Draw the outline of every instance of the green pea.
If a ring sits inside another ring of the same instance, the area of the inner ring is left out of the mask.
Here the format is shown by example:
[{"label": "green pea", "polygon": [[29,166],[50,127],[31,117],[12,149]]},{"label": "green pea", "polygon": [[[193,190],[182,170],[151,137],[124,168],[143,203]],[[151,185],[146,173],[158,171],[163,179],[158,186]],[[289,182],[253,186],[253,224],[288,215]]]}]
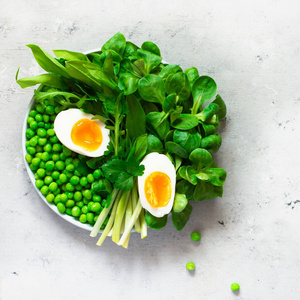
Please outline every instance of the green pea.
[{"label": "green pea", "polygon": [[55,165],[57,169],[57,170],[61,171],[65,169],[65,163],[62,161],[57,161]]},{"label": "green pea", "polygon": [[62,191],[65,192],[66,192],[66,184],[63,184],[61,187]]},{"label": "green pea", "polygon": [[66,166],[71,164],[73,160],[73,158],[69,157],[65,160],[65,162]]},{"label": "green pea", "polygon": [[37,158],[40,158],[41,160],[42,155],[43,154],[39,152],[35,154],[36,159]]},{"label": "green pea", "polygon": [[101,210],[101,206],[100,203],[96,202],[95,204],[94,202],[91,206],[91,210],[92,212],[96,212],[96,213],[100,211]]},{"label": "green pea", "polygon": [[44,178],[44,182],[46,185],[50,185],[53,181],[52,177],[51,176],[47,176]]},{"label": "green pea", "polygon": [[44,114],[45,108],[42,104],[38,104],[36,107],[36,110],[40,113],[42,114],[43,112]]},{"label": "green pea", "polygon": [[87,214],[89,211],[87,205],[84,205],[81,209],[81,210],[83,214]]},{"label": "green pea", "polygon": [[53,137],[49,137],[51,138],[49,139],[52,144],[55,144],[59,142],[59,141],[57,137],[58,136],[51,136]]},{"label": "green pea", "polygon": [[[53,171],[51,175],[54,180],[57,180],[59,178],[60,174],[58,171]],[[47,166],[48,161],[46,164]],[[49,162],[51,162],[50,160]]]},{"label": "green pea", "polygon": [[65,194],[66,194],[68,199],[73,199],[74,197],[74,193],[66,191]]},{"label": "green pea", "polygon": [[47,143],[47,139],[45,138],[38,138],[38,145],[43,146],[45,146]]},{"label": "green pea", "polygon": [[85,205],[83,201],[80,201],[76,203],[77,206],[81,208]]},{"label": "green pea", "polygon": [[61,200],[60,201],[64,203],[68,200],[68,198],[66,194],[67,193],[63,193],[62,195],[61,193]]},{"label": "green pea", "polygon": [[58,114],[61,110],[62,112],[62,108],[58,106],[56,106],[55,109],[55,114]]},{"label": "green pea", "polygon": [[51,116],[50,117],[50,121],[53,122],[54,122],[56,117],[57,116],[53,115]]},{"label": "green pea", "polygon": [[102,173],[100,169],[98,169],[94,171],[93,174],[94,179],[99,179],[102,175]]},{"label": "green pea", "polygon": [[55,162],[59,160],[60,158],[58,154],[53,154],[52,156],[52,160]]},{"label": "green pea", "polygon": [[86,215],[85,214],[81,214],[79,218],[79,221],[82,223],[86,223],[87,219]]},{"label": "green pea", "polygon": [[76,159],[73,159],[73,163],[76,169],[78,166],[79,166],[80,162],[78,158],[74,158]]},{"label": "green pea", "polygon": [[55,131],[53,129],[49,129],[47,130],[47,134],[49,137],[53,137],[55,135]]},{"label": "green pea", "polygon": [[91,201],[89,202],[88,203],[88,210],[91,211],[92,211],[92,205],[95,204]]},{"label": "green pea", "polygon": [[29,127],[26,131],[26,136],[29,140],[30,139],[35,136],[35,132],[30,128]]},{"label": "green pea", "polygon": [[76,169],[75,168],[73,164],[70,164],[66,166],[66,170],[70,172],[72,172]]},{"label": "green pea", "polygon": [[60,174],[59,177],[60,182],[63,183],[67,182],[67,180],[68,180],[66,175],[64,174]]},{"label": "green pea", "polygon": [[43,128],[39,128],[37,131],[37,135],[42,138],[45,138],[47,135],[47,131]]},{"label": "green pea", "polygon": [[92,213],[88,213],[86,214],[87,220],[90,224],[92,224],[94,223],[94,214]]},{"label": "green pea", "polygon": [[[39,167],[44,169],[45,167],[45,162],[43,161],[41,161]],[[41,155],[41,157],[42,157],[42,156]]]},{"label": "green pea", "polygon": [[46,200],[50,203],[52,203],[53,202],[55,197],[54,194],[49,194],[46,196]]},{"label": "green pea", "polygon": [[60,159],[64,161],[65,161],[67,157],[66,156],[64,153],[60,153]]},{"label": "green pea", "polygon": [[53,192],[58,188],[58,184],[55,182],[51,182],[49,185],[49,190]]},{"label": "green pea", "polygon": [[34,164],[30,164],[29,166],[32,171],[36,171],[38,168],[39,167],[32,165]]},{"label": "green pea", "polygon": [[32,164],[36,166],[40,166],[39,165],[41,161],[41,159],[39,158],[33,158],[32,160]]},{"label": "green pea", "polygon": [[201,235],[197,232],[193,232],[191,235],[191,239],[194,241],[200,241],[201,237]]},{"label": "green pea", "polygon": [[240,285],[237,283],[232,283],[231,286],[231,290],[234,291],[238,291],[240,289]]},{"label": "green pea", "polygon": [[51,144],[46,144],[43,149],[44,151],[49,153],[50,152],[52,151],[52,147]]},{"label": "green pea", "polygon": [[94,178],[92,174],[88,174],[87,176],[87,180],[89,183],[93,183],[94,182]]},{"label": "green pea", "polygon": [[47,161],[50,159],[50,154],[47,152],[43,152],[42,155],[41,159],[46,162]]},{"label": "green pea", "polygon": [[48,123],[50,119],[51,118],[47,115],[43,115],[43,122]]},{"label": "green pea", "polygon": [[41,177],[41,178],[45,177],[45,173],[46,173],[45,169],[41,168],[39,169],[38,169],[36,173],[39,174],[37,175]]},{"label": "green pea", "polygon": [[184,210],[187,205],[188,201],[185,195],[186,194],[180,194],[176,193],[175,196],[173,207],[174,212],[178,213]]},{"label": "green pea", "polygon": [[27,147],[27,151],[29,155],[30,153],[32,155],[36,153],[36,152],[35,148],[31,147]]},{"label": "green pea", "polygon": [[31,163],[32,161],[32,156],[30,154],[26,154],[25,157],[25,159],[27,163]]},{"label": "green pea", "polygon": [[35,137],[32,137],[29,141],[30,146],[35,147],[36,147],[38,143],[38,139],[35,135]]},{"label": "green pea", "polygon": [[75,187],[77,191],[80,191],[84,188],[79,184],[77,184]]},{"label": "green pea", "polygon": [[66,157],[71,156],[72,152],[71,150],[64,146],[63,148],[63,152]]},{"label": "green pea", "polygon": [[73,175],[73,173],[71,172],[69,172],[66,170],[63,171],[67,176],[69,180]]},{"label": "green pea", "polygon": [[62,146],[60,144],[56,143],[52,145],[54,146],[52,148],[54,152],[60,152],[62,148]]},{"label": "green pea", "polygon": [[80,185],[84,187],[85,186],[88,184],[87,178],[85,177],[81,177],[80,181]]},{"label": "green pea", "polygon": [[195,264],[192,262],[190,262],[186,264],[186,268],[187,270],[192,271],[195,269]]},{"label": "green pea", "polygon": [[34,118],[38,112],[36,110],[32,110],[29,112],[29,116]]},{"label": "green pea", "polygon": [[[36,150],[36,152],[42,152],[43,150],[42,146],[38,144],[35,148]],[[38,139],[38,143],[39,141],[41,139]],[[41,157],[40,156],[40,158],[41,158]]]},{"label": "green pea", "polygon": [[48,186],[44,185],[40,190],[41,192],[44,196],[48,194],[49,190]]},{"label": "green pea", "polygon": [[92,194],[91,191],[87,189],[88,190],[84,190],[82,193],[84,198],[88,199],[89,200],[93,199],[92,198]]},{"label": "green pea", "polygon": [[31,146],[29,141],[26,141],[25,144],[26,148]]},{"label": "green pea", "polygon": [[35,117],[36,122],[42,122],[43,120],[43,118],[41,114],[37,114]]},{"label": "green pea", "polygon": [[74,206],[75,204],[76,203],[72,200],[67,200],[65,204],[67,206],[65,207],[70,207],[70,208]]},{"label": "green pea", "polygon": [[78,206],[74,206],[72,209],[72,213],[73,217],[79,217],[81,213],[81,210]]},{"label": "green pea", "polygon": [[47,130],[51,128],[51,125],[49,123],[45,123],[44,129],[45,128]]},{"label": "green pea", "polygon": [[70,216],[72,216],[72,209],[70,208],[66,208],[66,209],[65,213]]},{"label": "green pea", "polygon": [[36,187],[39,189],[44,185],[44,184],[43,180],[39,179],[38,178],[35,182]]},{"label": "green pea", "polygon": [[34,118],[29,116],[27,119],[27,123],[29,124],[34,121],[36,120]]},{"label": "green pea", "polygon": [[50,171],[54,170],[55,166],[55,165],[54,161],[50,160],[46,162],[45,166],[46,170]]},{"label": "green pea", "polygon": [[74,200],[76,201],[80,201],[82,199],[82,195],[81,192],[77,191],[74,193]]},{"label": "green pea", "polygon": [[38,127],[38,123],[36,121],[32,121],[29,125],[32,130],[36,130]]},{"label": "green pea", "polygon": [[88,205],[90,201],[87,199],[83,198],[83,200],[84,204]]},{"label": "green pea", "polygon": [[63,214],[64,212],[65,214],[66,209],[65,205],[62,203],[58,203],[57,206],[58,211]]},{"label": "green pea", "polygon": [[95,194],[95,196],[94,194],[92,200],[93,198],[93,202],[101,202],[101,196]]},{"label": "green pea", "polygon": [[45,125],[45,123],[43,122],[38,122],[38,127],[42,129],[44,129]]},{"label": "green pea", "polygon": [[76,189],[75,188],[71,183],[67,183],[66,186],[66,190],[70,192],[72,192]]},{"label": "green pea", "polygon": [[74,186],[78,184],[80,180],[79,177],[75,176],[72,176],[70,179],[70,183]]},{"label": "green pea", "polygon": [[59,188],[58,188],[52,193],[56,196],[59,195],[61,193],[61,189]]},{"label": "green pea", "polygon": [[61,202],[61,194],[57,194],[54,199],[54,202],[56,205]]}]

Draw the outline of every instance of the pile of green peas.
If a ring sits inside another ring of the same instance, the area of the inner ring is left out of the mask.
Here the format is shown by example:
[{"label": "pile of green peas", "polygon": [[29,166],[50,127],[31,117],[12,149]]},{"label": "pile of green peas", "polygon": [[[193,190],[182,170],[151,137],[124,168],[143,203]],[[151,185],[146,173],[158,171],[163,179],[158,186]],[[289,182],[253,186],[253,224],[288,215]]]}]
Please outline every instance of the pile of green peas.
[{"label": "pile of green peas", "polygon": [[[44,104],[36,104],[34,108],[30,111],[27,119],[26,144],[27,153],[25,159],[29,165],[34,174],[36,186],[45,197],[48,202],[55,205],[60,213],[72,216],[82,223],[88,223],[92,225],[95,223],[105,204],[106,199],[102,199],[100,195],[94,194],[91,189],[92,183],[101,177],[101,172],[98,168],[86,176],[84,176],[76,170],[80,162],[77,154],[61,144],[56,135],[54,129],[54,119],[61,109],[59,105],[51,106],[47,100]],[[107,221],[103,223],[103,228]]]}]

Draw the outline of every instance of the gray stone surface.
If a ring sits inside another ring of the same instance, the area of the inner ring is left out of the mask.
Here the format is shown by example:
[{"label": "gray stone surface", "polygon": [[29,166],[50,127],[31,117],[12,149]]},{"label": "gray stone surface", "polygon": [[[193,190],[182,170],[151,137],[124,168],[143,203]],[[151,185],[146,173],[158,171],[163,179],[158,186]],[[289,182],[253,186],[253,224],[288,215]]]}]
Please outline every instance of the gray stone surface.
[{"label": "gray stone surface", "polygon": [[[300,300],[300,234],[299,154],[300,140],[300,58],[299,19],[300,8],[298,0],[210,1],[139,1],[135,0],[115,1],[68,1],[2,0],[0,14],[0,101],[1,121],[0,142],[1,183],[0,206],[0,300],[37,299],[141,299],[273,299]],[[216,80],[220,93],[228,104],[228,116],[222,130],[223,144],[216,157],[220,166],[229,171],[223,198],[195,204],[192,217],[185,229],[177,233],[171,224],[161,231],[149,231],[149,236],[144,240],[134,233],[127,251],[107,240],[100,249],[86,231],[77,228],[61,219],[42,202],[32,186],[26,173],[21,150],[21,133],[24,116],[34,88],[23,90],[15,84],[14,77],[19,65],[21,77],[37,75],[40,71],[25,43],[35,43],[48,50],[59,48],[80,51],[97,48],[117,31],[123,32],[126,37],[139,45],[147,39],[159,44],[164,59],[170,63],[179,63],[184,69],[195,65],[202,74],[208,74]],[[202,237],[200,244],[191,243],[189,236],[193,230],[201,231]],[[195,261],[196,269],[195,273],[188,273],[185,268],[187,261]],[[230,289],[231,282],[240,282],[240,293],[234,294]]]}]

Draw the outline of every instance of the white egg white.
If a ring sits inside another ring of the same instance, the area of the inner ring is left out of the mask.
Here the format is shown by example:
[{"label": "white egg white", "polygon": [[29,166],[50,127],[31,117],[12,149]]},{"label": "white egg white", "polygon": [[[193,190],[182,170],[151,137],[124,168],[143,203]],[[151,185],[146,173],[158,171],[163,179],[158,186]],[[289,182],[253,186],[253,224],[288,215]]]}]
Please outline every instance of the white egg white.
[{"label": "white egg white", "polygon": [[[143,175],[138,177],[138,185],[139,195],[142,207],[148,211],[151,214],[156,217],[162,217],[170,212],[173,206],[175,194],[176,178],[176,171],[174,166],[170,160],[166,155],[154,152],[147,155],[143,160],[141,164],[145,166],[145,170]],[[154,172],[160,172],[164,173],[168,175],[171,181],[171,199],[165,207],[152,207],[146,198],[144,187],[145,187],[145,181],[149,175]]]},{"label": "white egg white", "polygon": [[61,143],[71,150],[77,153],[90,157],[97,157],[102,156],[107,149],[109,142],[109,130],[105,128],[105,124],[98,120],[94,120],[99,126],[101,130],[103,139],[101,144],[99,148],[94,151],[88,151],[73,143],[71,136],[71,132],[73,127],[75,123],[82,119],[88,119],[92,120],[95,115],[84,113],[79,109],[73,108],[67,110],[61,111],[56,117],[54,123],[54,130],[57,136]]}]

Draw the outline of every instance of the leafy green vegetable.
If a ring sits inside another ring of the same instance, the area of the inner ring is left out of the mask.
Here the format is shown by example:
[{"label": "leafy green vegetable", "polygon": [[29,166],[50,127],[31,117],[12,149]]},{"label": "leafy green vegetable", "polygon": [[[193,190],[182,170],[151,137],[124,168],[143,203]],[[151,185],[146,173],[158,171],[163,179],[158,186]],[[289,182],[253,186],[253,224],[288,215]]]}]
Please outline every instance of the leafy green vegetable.
[{"label": "leafy green vegetable", "polygon": [[131,157],[127,162],[117,158],[114,158],[106,163],[101,167],[105,177],[114,183],[114,187],[118,189],[123,189],[127,191],[131,190],[133,188],[134,178],[136,176],[141,176],[144,171],[144,166],[140,165],[139,161],[135,158]]},{"label": "leafy green vegetable", "polygon": [[158,218],[152,215],[147,211],[145,215],[145,219],[148,226],[153,229],[158,230],[166,226],[168,218],[168,215],[166,215],[160,218]]},{"label": "leafy green vegetable", "polygon": [[50,73],[52,73],[63,76],[64,77],[69,78],[69,75],[65,67],[49,54],[38,46],[33,44],[28,44],[27,46],[31,49],[34,56],[38,64],[46,71]]},{"label": "leafy green vegetable", "polygon": [[215,96],[217,88],[215,81],[211,78],[207,76],[200,76],[194,83],[192,89],[193,101],[193,106],[191,110],[191,114],[196,114],[201,106],[201,105]]},{"label": "leafy green vegetable", "polygon": [[133,95],[130,95],[130,97],[127,97],[128,111],[127,117],[126,120],[126,127],[129,137],[133,140],[146,133],[146,116],[142,107],[140,103],[137,98]]},{"label": "leafy green vegetable", "polygon": [[180,114],[172,124],[171,124],[173,128],[184,130],[189,130],[197,126],[198,124],[198,120],[196,116],[188,114]]},{"label": "leafy green vegetable", "polygon": [[138,90],[142,98],[147,101],[152,102],[158,103],[162,104],[164,100],[165,96],[165,89],[163,80],[158,76],[157,75],[149,74],[151,75],[147,75],[141,79],[138,83]]},{"label": "leafy green vegetable", "polygon": [[189,219],[192,212],[193,208],[190,204],[187,204],[185,208],[185,209],[180,212],[177,212],[173,211],[172,214],[172,221],[175,228],[179,231],[183,229]]},{"label": "leafy green vegetable", "polygon": [[178,98],[178,101],[181,102],[188,99],[190,96],[191,91],[190,84],[187,77],[183,72],[180,72],[169,76],[166,81],[165,85],[166,93],[170,95],[171,94],[176,94]]}]

